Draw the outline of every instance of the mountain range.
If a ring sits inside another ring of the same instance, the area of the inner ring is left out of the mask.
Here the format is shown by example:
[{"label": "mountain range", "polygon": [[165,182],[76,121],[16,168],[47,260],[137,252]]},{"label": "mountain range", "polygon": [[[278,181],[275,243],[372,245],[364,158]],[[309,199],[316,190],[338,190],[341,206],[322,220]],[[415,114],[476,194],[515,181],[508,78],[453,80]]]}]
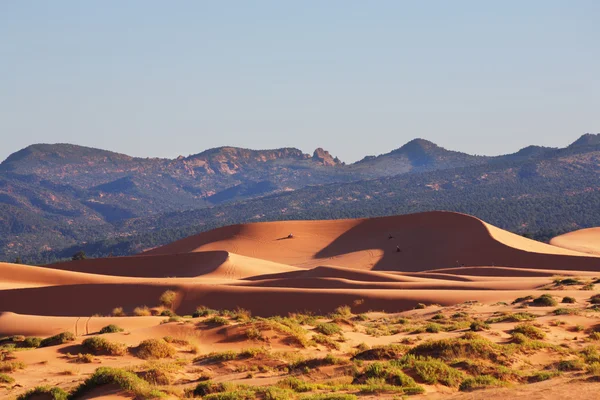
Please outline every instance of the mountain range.
[{"label": "mountain range", "polygon": [[[23,257],[29,262],[46,262],[68,257],[69,252],[82,248],[92,255],[129,254],[207,229],[241,222],[300,218],[307,219],[370,216],[438,209],[467,212],[510,230],[544,238],[548,232],[562,232],[598,223],[600,176],[600,134],[585,134],[564,149],[530,146],[511,154],[489,157],[447,150],[427,140],[415,139],[388,153],[377,156],[368,156],[353,164],[346,164],[323,149],[317,148],[312,155],[295,148],[252,150],[233,147],[221,147],[174,159],[133,157],[108,151],[69,144],[35,144],[14,153],[0,164],[0,259],[7,260]],[[502,219],[498,213],[511,214]]]}]

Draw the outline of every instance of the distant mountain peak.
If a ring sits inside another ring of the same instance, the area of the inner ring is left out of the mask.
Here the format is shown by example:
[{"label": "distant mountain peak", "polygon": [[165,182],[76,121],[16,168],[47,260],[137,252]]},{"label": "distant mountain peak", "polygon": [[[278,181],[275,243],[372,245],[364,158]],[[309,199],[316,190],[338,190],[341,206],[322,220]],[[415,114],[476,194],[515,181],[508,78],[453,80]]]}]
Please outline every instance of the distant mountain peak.
[{"label": "distant mountain peak", "polygon": [[313,160],[323,164],[325,166],[333,166],[342,164],[342,163],[336,156],[335,158],[327,151],[322,148],[317,148],[314,152],[312,158]]},{"label": "distant mountain peak", "polygon": [[586,133],[579,138],[570,145],[568,146],[569,148],[587,146],[593,146],[600,145],[600,133],[593,134],[591,133]]}]

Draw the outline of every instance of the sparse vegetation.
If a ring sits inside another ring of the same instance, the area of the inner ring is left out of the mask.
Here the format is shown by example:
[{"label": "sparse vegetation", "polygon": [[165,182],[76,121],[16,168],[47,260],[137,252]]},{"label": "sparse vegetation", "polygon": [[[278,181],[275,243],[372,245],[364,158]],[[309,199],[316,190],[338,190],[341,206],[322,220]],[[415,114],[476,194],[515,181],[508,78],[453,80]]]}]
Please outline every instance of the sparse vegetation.
[{"label": "sparse vegetation", "polygon": [[133,313],[134,316],[151,316],[152,314],[151,310],[146,306],[142,306],[134,308]]},{"label": "sparse vegetation", "polygon": [[533,305],[543,307],[557,306],[557,302],[551,295],[547,294],[544,294],[534,299],[532,302]]},{"label": "sparse vegetation", "polygon": [[167,290],[160,296],[159,301],[160,305],[161,305],[167,308],[171,308],[177,296],[176,292],[171,290]]},{"label": "sparse vegetation", "polygon": [[112,324],[111,324],[102,328],[99,332],[99,334],[115,333],[122,332],[125,330],[121,328],[116,325]]},{"label": "sparse vegetation", "polygon": [[117,317],[121,317],[126,316],[126,315],[122,307],[117,307],[112,310],[111,315]]},{"label": "sparse vegetation", "polygon": [[41,340],[39,347],[45,347],[59,345],[76,340],[75,339],[75,335],[70,332],[64,332]]},{"label": "sparse vegetation", "polygon": [[136,353],[139,358],[146,359],[154,359],[169,358],[175,356],[176,352],[176,349],[162,339],[148,339],[141,342],[137,348]]},{"label": "sparse vegetation", "polygon": [[99,386],[110,384],[114,384],[126,391],[131,393],[140,398],[147,399],[160,397],[164,397],[164,394],[153,388],[150,384],[133,373],[122,369],[106,367],[99,367],[94,374],[78,387],[75,390],[70,397],[75,398],[79,398]]},{"label": "sparse vegetation", "polygon": [[576,299],[572,297],[566,296],[562,299],[561,303],[565,303],[569,304],[576,303]]},{"label": "sparse vegetation", "polygon": [[514,334],[519,333],[531,339],[544,339],[546,335],[542,330],[529,323],[523,323],[516,325],[512,332]]},{"label": "sparse vegetation", "polygon": [[126,354],[127,348],[124,344],[111,342],[104,338],[97,336],[89,338],[85,339],[82,343],[83,348],[88,352],[95,355],[107,355],[120,356]]},{"label": "sparse vegetation", "polygon": [[219,326],[229,325],[229,321],[226,319],[220,316],[215,315],[205,320],[204,322],[207,324]]},{"label": "sparse vegetation", "polygon": [[480,389],[484,389],[490,387],[505,386],[506,384],[504,382],[500,381],[492,376],[486,375],[481,375],[483,376],[471,377],[466,379],[460,384],[459,389],[461,391],[471,391]]},{"label": "sparse vegetation", "polygon": [[315,328],[316,331],[322,334],[327,335],[333,335],[342,332],[342,330],[337,324],[333,323],[319,323]]},{"label": "sparse vegetation", "polygon": [[49,397],[53,400],[67,400],[69,396],[67,392],[58,387],[42,386],[38,386],[17,397],[17,400],[25,400],[35,398],[40,398]]}]

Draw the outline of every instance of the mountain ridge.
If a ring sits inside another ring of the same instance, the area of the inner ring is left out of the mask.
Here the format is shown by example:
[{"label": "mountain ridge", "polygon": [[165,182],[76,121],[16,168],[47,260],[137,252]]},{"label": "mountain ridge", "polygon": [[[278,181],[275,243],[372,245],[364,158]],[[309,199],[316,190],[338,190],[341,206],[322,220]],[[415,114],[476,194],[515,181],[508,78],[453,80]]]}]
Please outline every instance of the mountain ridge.
[{"label": "mountain ridge", "polygon": [[[514,186],[516,182],[536,181],[537,186],[574,173],[573,186],[565,180],[549,189],[561,196],[568,191],[579,194],[582,190],[594,190],[599,169],[600,135],[585,134],[565,148],[550,148],[532,145],[510,154],[499,156],[475,156],[446,149],[424,139],[415,139],[392,151],[347,165],[322,148],[317,148],[312,155],[293,147],[265,150],[253,150],[227,146],[211,149],[189,156],[170,159],[132,157],[119,153],[68,144],[47,144],[33,145],[12,154],[0,166],[0,258],[9,260],[13,255],[55,251],[85,242],[94,242],[107,237],[120,238],[166,228],[175,229],[167,216],[190,210],[194,216],[177,223],[184,227],[206,218],[207,224],[237,222],[236,218],[263,218],[266,214],[281,218],[320,212],[316,207],[329,207],[334,217],[352,201],[362,204],[355,195],[376,198],[381,195],[370,189],[385,181],[391,188],[401,181],[408,185],[403,190],[414,194],[414,198],[406,198],[397,189],[390,190],[391,199],[398,197],[403,202],[415,202],[429,191],[451,197],[465,188],[488,187],[494,181],[510,198],[516,190],[524,197],[542,195],[526,187]],[[215,217],[218,208],[237,217],[225,220]],[[239,213],[245,202],[254,202],[248,216]],[[374,216],[381,213],[380,207],[396,207],[387,203],[369,209]],[[347,192],[338,185],[354,186],[356,193]],[[320,195],[309,200],[305,193],[307,189]],[[335,191],[341,191],[337,198],[329,198]],[[195,215],[193,210],[207,210]],[[479,171],[479,176],[472,176],[473,171]],[[315,203],[308,208],[306,202]]]}]

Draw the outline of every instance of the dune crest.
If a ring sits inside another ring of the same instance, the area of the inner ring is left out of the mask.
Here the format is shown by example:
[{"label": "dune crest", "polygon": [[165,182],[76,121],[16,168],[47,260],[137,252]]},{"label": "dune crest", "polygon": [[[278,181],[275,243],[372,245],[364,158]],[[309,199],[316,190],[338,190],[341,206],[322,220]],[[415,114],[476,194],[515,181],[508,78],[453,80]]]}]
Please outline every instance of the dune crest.
[{"label": "dune crest", "polygon": [[600,228],[596,227],[597,228],[588,228],[575,231],[560,235],[551,239],[550,244],[557,247],[571,250],[582,253],[585,253],[589,255],[600,256]]}]

